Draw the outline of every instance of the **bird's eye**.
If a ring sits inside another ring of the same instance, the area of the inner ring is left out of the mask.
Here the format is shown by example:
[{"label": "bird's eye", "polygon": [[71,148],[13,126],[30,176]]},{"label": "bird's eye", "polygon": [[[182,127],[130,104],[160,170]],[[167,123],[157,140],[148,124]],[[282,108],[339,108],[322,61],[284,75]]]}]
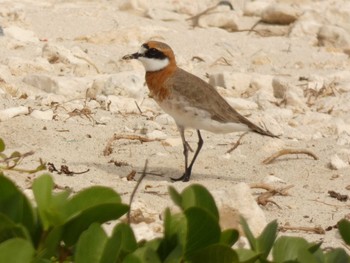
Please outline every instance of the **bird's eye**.
[{"label": "bird's eye", "polygon": [[162,59],[166,58],[166,55],[161,51],[155,48],[149,48],[146,52],[146,57],[151,58]]},{"label": "bird's eye", "polygon": [[157,54],[159,51],[158,50],[154,48],[150,48],[149,51],[150,54]]}]

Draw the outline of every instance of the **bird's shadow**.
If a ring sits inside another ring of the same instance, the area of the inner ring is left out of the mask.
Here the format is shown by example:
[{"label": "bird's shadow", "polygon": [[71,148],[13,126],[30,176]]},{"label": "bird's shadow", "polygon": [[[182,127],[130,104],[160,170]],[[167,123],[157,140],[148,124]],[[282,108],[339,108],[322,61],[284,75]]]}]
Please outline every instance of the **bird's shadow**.
[{"label": "bird's shadow", "polygon": [[[112,163],[98,164],[94,164],[94,166],[90,163],[80,162],[82,163],[74,163],[85,166],[92,170],[89,172],[94,172],[98,173],[98,170],[101,170],[108,174],[118,176],[121,178],[126,177],[134,170],[136,173],[134,179],[138,180],[145,171],[146,175],[144,180],[158,182],[165,182],[163,181],[177,183],[170,178],[180,178],[183,174],[183,167],[176,168],[172,167],[156,166],[151,165],[149,162],[147,166],[145,170],[145,166],[145,163],[141,163],[134,165],[127,165],[117,166]],[[229,174],[207,173],[202,173],[196,172],[195,167],[192,173],[190,182],[202,181],[206,179],[211,180],[218,179],[233,182],[240,182],[243,180],[238,177],[227,175]]]}]

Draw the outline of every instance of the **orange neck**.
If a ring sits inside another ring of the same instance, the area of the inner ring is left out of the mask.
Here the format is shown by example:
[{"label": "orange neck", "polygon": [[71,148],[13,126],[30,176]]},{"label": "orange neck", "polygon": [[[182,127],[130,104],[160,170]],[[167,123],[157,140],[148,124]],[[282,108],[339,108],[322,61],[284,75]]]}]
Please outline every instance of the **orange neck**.
[{"label": "orange neck", "polygon": [[161,70],[152,72],[146,72],[146,81],[148,88],[149,88],[151,97],[160,102],[162,101],[170,95],[170,92],[166,84],[166,82],[174,73],[176,69],[176,65],[170,63],[167,67]]}]

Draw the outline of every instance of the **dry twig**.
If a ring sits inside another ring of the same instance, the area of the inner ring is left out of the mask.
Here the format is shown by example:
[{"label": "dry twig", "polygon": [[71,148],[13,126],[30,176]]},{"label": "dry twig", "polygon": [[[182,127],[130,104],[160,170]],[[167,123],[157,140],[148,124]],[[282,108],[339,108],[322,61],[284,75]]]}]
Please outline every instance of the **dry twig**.
[{"label": "dry twig", "polygon": [[68,166],[66,165],[61,165],[60,169],[58,170],[53,163],[48,162],[47,165],[49,171],[52,172],[57,172],[59,174],[64,174],[70,176],[78,174],[83,174],[89,172],[89,169],[85,170],[86,171],[78,172],[70,171]]},{"label": "dry twig", "polygon": [[337,208],[350,208],[350,206],[348,205],[337,205],[328,203],[320,200],[314,199],[309,199],[309,201],[317,202],[325,205],[330,206]]},{"label": "dry twig", "polygon": [[131,194],[129,204],[129,209],[127,215],[127,221],[129,225],[131,221],[130,215],[131,211],[131,206],[133,199],[140,184],[145,177],[146,176],[146,172],[148,163],[148,160],[146,159],[142,175],[140,177]]},{"label": "dry twig", "polygon": [[128,177],[126,177],[128,181],[133,181],[136,174],[136,170],[132,170],[127,176]]},{"label": "dry twig", "polygon": [[78,116],[82,118],[85,117],[95,125],[97,123],[95,119],[93,118],[92,113],[92,112],[88,107],[84,106],[84,108],[80,110],[81,109],[75,109],[72,111],[68,113],[69,117],[65,119],[65,121],[73,117]]},{"label": "dry twig", "polygon": [[108,140],[107,144],[104,150],[103,151],[104,156],[107,156],[111,154],[112,152],[112,146],[111,146],[114,141],[122,139],[131,140],[137,140],[141,142],[141,143],[145,142],[162,141],[164,140],[162,139],[152,139],[145,137],[137,135],[126,135],[120,134],[122,135],[114,134],[112,138]]},{"label": "dry twig", "polygon": [[283,231],[284,232],[289,230],[294,231],[298,231],[311,232],[317,234],[325,234],[325,230],[320,226],[312,227],[300,227],[288,226],[284,225],[286,226],[281,226],[279,227],[279,231]]},{"label": "dry twig", "polygon": [[269,157],[264,160],[263,163],[264,164],[269,164],[276,160],[278,157],[289,154],[304,154],[308,155],[312,157],[316,160],[318,160],[318,158],[315,154],[310,151],[302,149],[283,149],[275,153]]},{"label": "dry twig", "polygon": [[241,143],[242,138],[249,132],[246,132],[242,134],[232,148],[231,148],[225,153],[230,153],[238,147]]},{"label": "dry twig", "polygon": [[220,1],[218,4],[203,11],[198,14],[187,19],[185,20],[192,20],[193,26],[194,27],[198,26],[198,22],[201,16],[202,16],[217,8],[220,5],[225,5],[229,6],[232,11],[233,9],[233,8],[232,4],[228,1]]},{"label": "dry twig", "polygon": [[265,184],[261,183],[257,183],[255,184],[250,184],[250,188],[260,188],[265,190],[268,192],[265,192],[259,195],[256,200],[259,205],[265,206],[269,203],[271,203],[275,205],[279,208],[281,209],[281,207],[274,201],[270,200],[270,198],[276,195],[287,196],[290,194],[286,191],[288,190],[293,187],[294,187],[294,185],[290,185],[282,188],[276,188],[272,186]]}]

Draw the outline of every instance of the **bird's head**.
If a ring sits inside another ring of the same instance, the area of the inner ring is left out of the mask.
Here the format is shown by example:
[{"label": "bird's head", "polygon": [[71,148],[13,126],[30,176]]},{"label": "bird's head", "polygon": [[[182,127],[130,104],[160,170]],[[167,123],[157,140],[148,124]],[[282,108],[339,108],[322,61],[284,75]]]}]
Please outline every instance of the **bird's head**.
[{"label": "bird's head", "polygon": [[126,55],[123,58],[124,60],[137,59],[142,62],[142,63],[145,68],[146,72],[152,72],[161,70],[171,65],[176,65],[174,54],[171,48],[166,44],[162,42],[154,41],[148,41],[142,45],[138,52],[132,54]]}]

